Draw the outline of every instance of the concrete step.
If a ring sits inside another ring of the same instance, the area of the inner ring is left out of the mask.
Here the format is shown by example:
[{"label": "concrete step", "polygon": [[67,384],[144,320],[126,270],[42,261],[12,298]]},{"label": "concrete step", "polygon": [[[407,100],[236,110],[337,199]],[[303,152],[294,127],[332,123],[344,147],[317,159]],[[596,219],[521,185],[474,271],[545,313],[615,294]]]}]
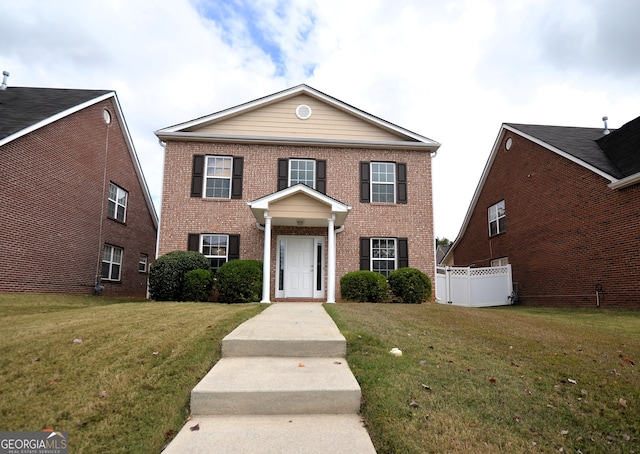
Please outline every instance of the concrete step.
[{"label": "concrete step", "polygon": [[333,321],[320,304],[278,303],[273,305],[255,317],[243,323],[222,340],[222,356],[229,357],[267,356],[282,357],[344,357],[346,353],[346,340],[339,331]]},{"label": "concrete step", "polygon": [[289,414],[354,414],[359,411],[361,395],[360,388],[345,359],[341,358],[326,358],[300,357],[294,358],[250,357],[248,358],[222,358],[194,388],[191,393],[191,414],[196,415],[266,415]]},{"label": "concrete step", "polygon": [[[294,453],[317,454],[375,454],[375,449],[358,415],[278,415],[276,416],[196,416],[186,423],[174,439],[163,452],[163,454],[205,454],[213,453],[236,454],[271,454]],[[191,430],[197,424],[200,430]]]}]

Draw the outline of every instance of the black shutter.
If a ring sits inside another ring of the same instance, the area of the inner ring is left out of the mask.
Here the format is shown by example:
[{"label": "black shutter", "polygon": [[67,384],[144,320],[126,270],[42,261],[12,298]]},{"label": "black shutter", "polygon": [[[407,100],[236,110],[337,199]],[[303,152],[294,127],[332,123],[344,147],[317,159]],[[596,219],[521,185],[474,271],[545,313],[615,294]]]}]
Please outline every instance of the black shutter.
[{"label": "black shutter", "polygon": [[240,259],[240,235],[229,235],[228,256],[228,260]]},{"label": "black shutter", "polygon": [[408,238],[397,238],[398,248],[398,268],[404,268],[409,267],[408,252]]},{"label": "black shutter", "polygon": [[370,203],[370,169],[369,162],[360,162],[360,202],[366,203]]},{"label": "black shutter", "polygon": [[326,194],[326,160],[316,160],[316,176],[315,189],[322,194]]},{"label": "black shutter", "polygon": [[188,250],[190,251],[194,251],[199,252],[200,250],[200,234],[194,234],[190,233],[189,235],[188,233]]},{"label": "black shutter", "polygon": [[192,179],[191,188],[191,197],[202,197],[203,179],[204,169],[204,165],[205,155],[194,155],[193,158]]},{"label": "black shutter", "polygon": [[407,204],[407,186],[406,163],[396,163],[396,177],[397,199],[397,203],[403,204]]},{"label": "black shutter", "polygon": [[370,270],[370,238],[360,237],[360,270]]},{"label": "black shutter", "polygon": [[284,189],[288,187],[288,180],[289,166],[288,159],[278,159],[278,174],[277,189],[278,191]]},{"label": "black shutter", "polygon": [[243,170],[243,157],[233,157],[233,171],[231,189],[231,199],[242,199]]}]

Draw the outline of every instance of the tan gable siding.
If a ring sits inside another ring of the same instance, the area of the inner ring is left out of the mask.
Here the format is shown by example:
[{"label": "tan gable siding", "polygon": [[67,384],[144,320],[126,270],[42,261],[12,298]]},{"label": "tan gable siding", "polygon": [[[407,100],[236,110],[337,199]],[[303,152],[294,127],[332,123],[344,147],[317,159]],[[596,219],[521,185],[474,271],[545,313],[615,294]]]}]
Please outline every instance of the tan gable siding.
[{"label": "tan gable siding", "polygon": [[296,194],[269,205],[269,215],[275,218],[283,217],[286,218],[305,218],[326,219],[330,217],[331,213],[330,206],[309,197],[303,194]]},{"label": "tan gable siding", "polygon": [[[387,131],[307,95],[302,94],[222,121],[188,130],[192,132],[239,136],[256,136],[355,140],[370,141],[392,141],[407,140],[405,138]],[[297,106],[305,104],[312,108],[312,116],[306,120],[300,120],[295,113]]]}]

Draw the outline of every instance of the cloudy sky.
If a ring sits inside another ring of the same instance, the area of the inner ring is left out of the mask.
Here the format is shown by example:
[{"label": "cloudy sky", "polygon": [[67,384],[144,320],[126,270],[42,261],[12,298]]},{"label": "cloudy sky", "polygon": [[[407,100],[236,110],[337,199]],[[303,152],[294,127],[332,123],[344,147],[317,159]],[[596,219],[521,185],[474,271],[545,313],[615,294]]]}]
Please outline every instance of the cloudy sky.
[{"label": "cloudy sky", "polygon": [[158,213],[160,209],[163,152],[153,131],[304,83],[363,110],[442,143],[434,163],[435,236],[455,239],[502,122],[600,127],[605,114],[612,129],[640,116],[640,26],[640,3],[636,0],[135,0],[22,0],[5,3],[0,14],[0,70],[10,71],[9,86],[112,89],[117,92]]}]

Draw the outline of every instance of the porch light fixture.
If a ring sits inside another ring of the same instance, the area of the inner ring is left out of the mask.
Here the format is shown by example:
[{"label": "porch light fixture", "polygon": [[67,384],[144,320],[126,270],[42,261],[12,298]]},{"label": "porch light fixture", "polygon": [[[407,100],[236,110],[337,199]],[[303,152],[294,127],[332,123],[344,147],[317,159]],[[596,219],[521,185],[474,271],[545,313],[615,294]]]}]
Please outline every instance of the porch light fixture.
[{"label": "porch light fixture", "polygon": [[298,219],[297,218],[296,223],[298,226],[303,226],[305,222],[303,219]]}]

